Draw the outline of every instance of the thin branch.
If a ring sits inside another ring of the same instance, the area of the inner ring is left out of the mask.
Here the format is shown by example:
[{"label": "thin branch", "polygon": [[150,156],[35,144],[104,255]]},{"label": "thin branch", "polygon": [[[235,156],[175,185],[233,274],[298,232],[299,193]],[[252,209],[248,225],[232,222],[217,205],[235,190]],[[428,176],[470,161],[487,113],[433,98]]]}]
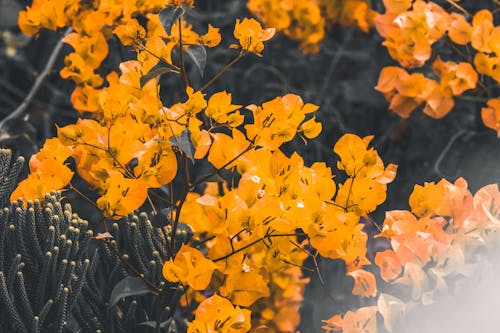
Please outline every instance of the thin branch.
[{"label": "thin branch", "polygon": [[192,186],[190,182],[190,177],[188,159],[185,153],[183,153],[185,183],[186,187],[185,192],[177,206],[175,218],[172,229],[171,238],[171,246],[170,244],[171,250],[172,258],[175,258],[175,246],[176,234],[178,226],[181,210],[186,199],[190,191]]},{"label": "thin branch", "polygon": [[157,215],[157,211],[155,206],[148,193],[147,198],[149,204],[150,204],[152,211],[154,215]]},{"label": "thin branch", "polygon": [[202,92],[205,90],[209,87],[216,81],[226,72],[235,64],[245,55],[245,51],[241,51],[235,59],[234,59],[228,64],[218,73],[202,87],[198,90]]},{"label": "thin branch", "polygon": [[446,44],[451,48],[460,56],[466,61],[468,62],[472,62],[470,58],[457,48],[453,42],[448,35],[447,38],[445,40]]},{"label": "thin branch", "polygon": [[322,105],[325,97],[327,93],[329,85],[331,78],[335,71],[341,59],[344,54],[344,50],[343,45],[341,45],[335,54],[324,76],[323,82],[318,98],[318,105]]},{"label": "thin branch", "polygon": [[296,247],[296,248],[305,253],[311,258],[312,258],[315,268],[311,270],[317,274],[317,275],[321,285],[324,287],[325,287],[325,283],[322,275],[316,258],[319,252],[315,252],[317,253],[314,255],[309,251],[304,248],[295,242],[294,241],[290,241],[290,243]]},{"label": "thin branch", "polygon": [[[451,138],[443,150],[438,157],[434,165],[434,171],[438,176],[442,177],[446,177],[446,176],[441,170],[441,165],[444,159],[455,142],[455,141],[463,135],[467,133],[468,131],[461,129]],[[460,170],[459,168],[454,176],[451,177],[455,178],[460,174]]]},{"label": "thin branch", "polygon": [[200,246],[216,238],[216,236],[214,235],[211,236],[205,239],[198,241],[196,241],[196,246]]},{"label": "thin branch", "polygon": [[154,197],[167,205],[167,206],[172,207],[171,202],[171,201],[163,197],[159,194],[155,192],[153,188],[148,188],[148,193],[149,193],[154,196]]},{"label": "thin branch", "polygon": [[446,0],[446,2],[450,4],[450,5],[454,7],[458,10],[465,14],[467,17],[471,17],[472,15],[466,10],[455,2],[456,1],[450,0]]},{"label": "thin branch", "polygon": [[142,43],[141,48],[144,52],[145,51],[163,63],[168,67],[175,73],[180,73],[180,68],[170,63],[165,59],[157,55],[145,47]]},{"label": "thin branch", "polygon": [[267,234],[254,241],[250,243],[223,256],[212,260],[214,262],[216,262],[224,260],[249,248],[265,240],[276,237],[289,237],[306,236],[306,234],[300,233],[290,233],[286,234]]},{"label": "thin branch", "polygon": [[178,21],[179,39],[179,48],[180,66],[181,74],[182,76],[185,89],[187,89],[188,86],[189,88],[189,84],[185,66],[183,51],[182,30],[182,21],[180,17],[179,17]]},{"label": "thin branch", "polygon": [[[376,229],[381,233],[384,231],[368,213],[367,218]],[[392,249],[392,244],[388,237],[384,236],[381,238],[384,239],[388,244],[391,249]]]},{"label": "thin branch", "polygon": [[333,201],[325,201],[326,204],[332,205],[345,210],[345,206],[339,204]]},{"label": "thin branch", "polygon": [[133,266],[128,260],[121,255],[118,249],[114,246],[116,242],[111,241],[107,239],[102,240],[107,244],[109,245],[109,246],[117,257],[138,277],[154,292],[158,294],[162,291],[156,286]]},{"label": "thin branch", "polygon": [[79,195],[86,201],[92,205],[93,206],[100,210],[94,201],[93,201],[87,196],[80,191],[70,182],[68,185],[69,189],[72,190]]},{"label": "thin branch", "polygon": [[8,116],[3,119],[0,123],[0,129],[2,129],[9,120],[17,118],[24,114],[35,97],[39,90],[42,86],[45,79],[49,76],[62,48],[63,44],[64,37],[72,32],[72,28],[67,28],[63,36],[58,42],[54,48],[43,70],[37,78],[30,91],[21,104]]},{"label": "thin branch", "polygon": [[201,178],[196,180],[192,185],[193,186],[199,185],[208,179],[214,176],[221,170],[225,168],[234,162],[243,155],[255,147],[252,141],[247,148],[233,158],[227,162],[222,166],[215,172],[208,175],[204,176]]}]

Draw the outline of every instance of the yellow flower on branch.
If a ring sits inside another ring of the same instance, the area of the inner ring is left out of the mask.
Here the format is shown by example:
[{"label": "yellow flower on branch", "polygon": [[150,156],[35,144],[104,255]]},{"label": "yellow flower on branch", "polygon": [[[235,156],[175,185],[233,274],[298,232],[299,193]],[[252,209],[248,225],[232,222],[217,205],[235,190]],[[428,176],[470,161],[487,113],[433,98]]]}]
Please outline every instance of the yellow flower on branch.
[{"label": "yellow flower on branch", "polygon": [[254,19],[245,18],[241,23],[239,19],[236,20],[236,25],[234,31],[234,36],[239,42],[243,50],[249,52],[254,53],[259,56],[262,56],[262,52],[264,48],[264,42],[269,40],[273,37],[275,33],[275,29],[271,28],[263,29],[260,23]]}]

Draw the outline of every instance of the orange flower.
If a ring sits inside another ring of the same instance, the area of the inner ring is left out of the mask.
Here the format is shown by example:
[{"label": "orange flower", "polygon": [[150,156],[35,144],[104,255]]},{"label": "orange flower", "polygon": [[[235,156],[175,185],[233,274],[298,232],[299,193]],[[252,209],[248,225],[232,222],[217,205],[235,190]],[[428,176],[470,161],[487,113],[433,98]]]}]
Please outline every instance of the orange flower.
[{"label": "orange flower", "polygon": [[212,118],[217,122],[221,124],[226,124],[232,127],[236,127],[242,124],[244,120],[244,118],[238,110],[243,106],[239,105],[235,105],[231,104],[231,94],[222,91],[214,94],[210,97],[206,111],[205,110],[206,115]]},{"label": "orange flower", "polygon": [[221,36],[219,32],[220,28],[215,28],[211,25],[209,23],[208,27],[208,31],[205,35],[201,36],[200,37],[200,43],[210,48],[214,47],[220,44],[221,40]]},{"label": "orange flower", "polygon": [[32,156],[29,163],[30,171],[31,172],[27,179],[21,181],[16,189],[11,195],[11,202],[21,198],[28,200],[43,199],[44,195],[54,190],[59,190],[66,186],[70,181],[74,173],[64,163],[72,153],[71,149],[62,144],[58,138],[52,138],[46,140],[43,148],[36,154]]},{"label": "orange flower", "polygon": [[[226,164],[232,161],[241,154],[245,151],[250,144],[247,140],[242,132],[234,128],[232,132],[232,137],[222,133],[216,133],[213,137],[213,142],[208,155],[208,160],[214,167],[218,169],[222,167]],[[225,167],[227,168],[228,169],[236,165],[236,160]]]},{"label": "orange flower", "polygon": [[383,280],[387,282],[395,279],[401,274],[403,267],[402,267],[396,254],[393,250],[386,250],[382,252],[377,252],[375,259],[375,263],[380,269],[380,275]]},{"label": "orange flower", "polygon": [[491,45],[491,41],[492,35],[494,30],[493,17],[492,13],[488,10],[479,10],[474,16],[472,21],[472,25],[471,42],[472,47],[481,52],[490,53],[492,52]]},{"label": "orange flower", "polygon": [[462,45],[470,44],[472,32],[472,27],[466,20],[463,15],[455,13],[450,14],[450,25],[448,31],[448,35],[453,42]]},{"label": "orange flower", "polygon": [[498,226],[500,223],[500,192],[497,184],[492,184],[483,187],[476,192],[473,199],[474,212],[472,220],[481,228],[485,228],[489,227]]},{"label": "orange flower", "polygon": [[260,57],[264,47],[263,42],[269,40],[274,36],[275,32],[274,28],[263,29],[260,23],[253,19],[244,18],[241,22],[237,18],[236,25],[234,31],[234,36],[239,42],[241,46],[245,51],[254,53]]},{"label": "orange flower", "polygon": [[200,303],[195,313],[195,320],[188,323],[188,333],[207,333],[211,332],[230,333],[243,333],[248,332],[251,328],[250,318],[251,310],[241,309],[238,306],[234,307],[229,300],[228,300],[215,294],[213,296]]},{"label": "orange flower", "polygon": [[17,188],[11,195],[10,200],[15,202],[18,198],[22,198],[25,200],[43,199],[44,195],[54,190],[60,190],[69,183],[74,173],[67,166],[52,159],[46,159],[37,166],[36,170],[32,170],[29,177],[19,183]]},{"label": "orange flower", "polygon": [[345,333],[377,333],[377,324],[376,320],[377,306],[371,306],[367,307],[360,308],[354,312],[350,311],[346,312],[343,318],[339,315],[336,315],[327,320],[322,320],[326,324],[322,328],[328,331],[339,331],[341,330]]},{"label": "orange flower", "polygon": [[98,100],[100,91],[90,86],[77,86],[73,92],[71,96],[71,101],[75,109],[81,112],[95,112],[99,109],[99,104]]},{"label": "orange flower", "polygon": [[126,215],[137,209],[143,204],[147,197],[147,185],[143,180],[126,178],[119,172],[115,171],[105,182],[105,193],[97,201],[97,205],[103,212],[106,217],[117,217]]},{"label": "orange flower", "polygon": [[457,63],[449,61],[443,62],[439,56],[432,64],[434,71],[440,76],[440,87],[441,93],[445,96],[459,96],[465,91],[476,87],[478,79],[478,75],[470,63],[465,62]]},{"label": "orange flower", "polygon": [[352,292],[353,295],[359,295],[363,297],[375,297],[377,293],[376,279],[373,273],[361,269],[359,270],[353,271],[347,274],[348,275],[354,278],[354,286]]},{"label": "orange flower", "polygon": [[481,112],[481,116],[482,120],[486,127],[490,128],[497,131],[497,136],[500,137],[500,101],[499,97],[494,99],[490,99],[487,103],[487,107],[482,108]]},{"label": "orange flower", "polygon": [[263,297],[268,297],[270,293],[267,283],[260,274],[254,271],[248,271],[248,272],[240,270],[240,271],[230,274],[226,277],[224,285],[221,287],[220,291],[222,295],[229,298],[233,304],[249,307],[259,299]]},{"label": "orange flower", "polygon": [[113,31],[118,37],[123,45],[129,46],[134,44],[146,37],[146,32],[144,28],[140,25],[136,19],[132,19],[117,26]]},{"label": "orange flower", "polygon": [[174,260],[171,259],[164,264],[162,271],[163,275],[168,281],[175,282],[180,282],[189,286],[196,290],[204,290],[210,282],[213,272],[216,268],[216,265],[210,260],[205,258],[205,257],[199,250],[183,244],[176,256]]},{"label": "orange flower", "polygon": [[412,4],[412,0],[383,0],[383,3],[385,8],[387,12],[398,15],[404,12],[410,8]]},{"label": "orange flower", "polygon": [[80,55],[86,62],[89,66],[95,69],[99,67],[101,63],[106,57],[108,53],[108,45],[105,37],[102,32],[98,32],[90,36],[84,36],[80,34],[76,33],[72,33],[68,35],[64,38],[64,42],[72,46],[76,53]]}]

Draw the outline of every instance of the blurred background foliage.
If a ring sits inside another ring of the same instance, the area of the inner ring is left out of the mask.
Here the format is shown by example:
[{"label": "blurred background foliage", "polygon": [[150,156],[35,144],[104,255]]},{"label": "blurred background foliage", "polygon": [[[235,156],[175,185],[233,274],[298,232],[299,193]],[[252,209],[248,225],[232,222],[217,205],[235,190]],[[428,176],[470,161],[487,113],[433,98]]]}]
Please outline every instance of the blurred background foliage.
[{"label": "blurred background foliage", "polygon": [[[317,54],[303,54],[298,43],[280,34],[267,43],[263,58],[246,57],[229,71],[207,93],[224,90],[232,93],[235,103],[244,105],[263,102],[275,96],[291,93],[301,95],[305,102],[311,102],[319,105],[318,119],[323,123],[323,133],[316,139],[306,144],[298,138],[284,147],[286,152],[298,151],[310,165],[313,161],[324,161],[333,167],[336,162],[332,148],[337,139],[345,133],[354,133],[361,136],[374,135],[373,145],[385,163],[399,164],[398,174],[394,182],[388,186],[387,200],[372,217],[382,224],[384,211],[408,208],[407,199],[415,184],[438,180],[444,177],[451,181],[462,175],[468,182],[472,193],[485,184],[496,183],[500,178],[500,145],[494,132],[485,128],[481,121],[479,111],[484,104],[483,100],[467,99],[458,100],[453,112],[438,121],[415,111],[409,119],[402,119],[388,110],[388,104],[380,93],[374,90],[381,68],[396,64],[381,44],[382,39],[374,29],[367,33],[355,28],[332,27],[327,34]],[[43,68],[60,36],[43,30],[36,38],[22,35],[17,26],[17,14],[27,3],[15,0],[0,0],[0,118],[7,116],[22,102],[39,73]],[[45,139],[56,134],[56,125],[63,126],[75,122],[79,115],[72,108],[69,97],[74,84],[59,77],[58,70],[62,67],[63,55],[71,49],[66,44],[52,72],[34,99],[25,118],[11,120],[0,129],[0,147],[10,148],[27,159],[42,146]],[[345,273],[341,263],[323,260],[319,265],[325,277],[326,293],[313,273],[311,282],[306,291],[302,314],[301,332],[320,332],[321,319],[327,318],[337,311],[344,311],[355,305],[343,292],[353,288],[340,285]],[[250,16],[244,0],[205,0],[199,2],[195,10],[189,13],[195,26],[204,27],[208,23],[221,28],[224,43],[231,44],[233,40],[232,31],[235,19]],[[223,47],[208,51],[208,60],[205,76],[211,77],[233,58],[235,52]],[[122,61],[133,58],[134,53],[121,47],[116,41],[110,47],[109,55],[101,68],[105,71],[115,67]],[[163,99],[170,105],[176,102],[181,82],[177,77],[165,75],[161,79]],[[75,212],[94,224],[99,215],[80,198],[68,193]],[[463,4],[473,13],[488,5],[492,1],[467,1]],[[192,86],[200,88],[202,80],[195,68],[189,68]],[[380,0],[372,0],[372,8],[382,8]]]}]

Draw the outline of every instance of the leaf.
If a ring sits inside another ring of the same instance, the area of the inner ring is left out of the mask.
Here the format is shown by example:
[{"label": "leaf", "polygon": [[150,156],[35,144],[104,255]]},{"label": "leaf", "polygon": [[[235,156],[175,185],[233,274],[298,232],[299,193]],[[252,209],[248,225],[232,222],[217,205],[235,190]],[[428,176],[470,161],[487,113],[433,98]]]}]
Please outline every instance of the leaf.
[{"label": "leaf", "polygon": [[170,143],[174,146],[178,148],[183,152],[184,152],[189,159],[194,163],[194,153],[195,149],[193,144],[191,140],[191,134],[189,130],[190,129],[186,129],[180,134],[182,135],[170,138]]},{"label": "leaf", "polygon": [[217,172],[204,176],[201,177],[193,183],[197,184],[203,182],[211,182],[224,183],[225,181],[223,177]]},{"label": "leaf", "polygon": [[166,225],[171,223],[170,218],[172,210],[171,208],[164,208],[157,214],[153,217],[152,222],[151,220],[152,224],[155,228],[161,228],[166,226]]},{"label": "leaf", "polygon": [[139,162],[138,158],[135,157],[133,158],[128,162],[126,166],[127,170],[129,170],[133,171],[135,167],[137,167],[139,163]]},{"label": "leaf", "polygon": [[181,7],[170,7],[170,6],[163,9],[159,12],[159,20],[162,26],[168,35],[170,35],[172,26],[184,12],[184,9]]},{"label": "leaf", "polygon": [[[163,328],[168,327],[168,332],[172,331],[172,330],[170,329],[175,328],[175,322],[171,319],[173,318],[170,318],[165,321],[160,323],[160,327]],[[156,321],[145,321],[137,324],[140,325],[154,328],[158,327],[155,325],[157,325]],[[174,330],[173,330],[174,333],[176,331]]]},{"label": "leaf", "polygon": [[130,277],[126,277],[117,283],[113,289],[110,296],[109,306],[110,308],[117,304],[120,299],[125,298],[131,296],[136,296],[145,294],[152,293],[151,289],[147,286],[141,278],[137,277],[132,277],[128,276]]},{"label": "leaf", "polygon": [[168,67],[163,67],[160,65],[156,66],[154,66],[149,72],[140,78],[140,84],[141,88],[154,78],[155,78],[169,72],[173,72],[173,70]]},{"label": "leaf", "polygon": [[207,55],[205,47],[202,45],[192,45],[187,49],[187,53],[191,58],[195,64],[200,73],[201,77],[203,77],[207,59]]}]

